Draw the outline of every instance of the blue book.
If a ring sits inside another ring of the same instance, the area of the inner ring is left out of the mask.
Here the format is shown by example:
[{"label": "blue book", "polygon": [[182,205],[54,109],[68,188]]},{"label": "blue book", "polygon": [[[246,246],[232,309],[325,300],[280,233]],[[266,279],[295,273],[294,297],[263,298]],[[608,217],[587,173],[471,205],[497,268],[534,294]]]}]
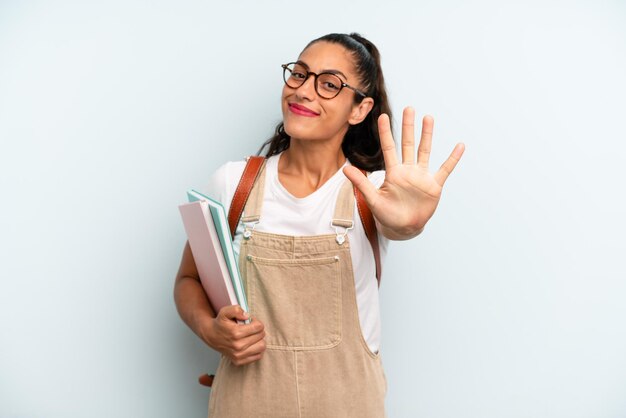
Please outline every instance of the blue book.
[{"label": "blue book", "polygon": [[226,213],[222,204],[206,195],[192,189],[187,192],[189,202],[202,201],[207,203],[223,252],[224,257],[229,272],[233,287],[238,303],[245,312],[249,312],[247,300],[234,250]]}]

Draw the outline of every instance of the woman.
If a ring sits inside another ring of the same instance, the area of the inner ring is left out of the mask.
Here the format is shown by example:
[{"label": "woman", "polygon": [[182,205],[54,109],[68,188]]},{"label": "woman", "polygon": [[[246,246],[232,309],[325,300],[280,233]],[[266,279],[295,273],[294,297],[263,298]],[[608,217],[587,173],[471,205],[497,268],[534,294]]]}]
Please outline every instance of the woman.
[{"label": "woman", "polygon": [[[203,292],[188,244],[185,248],[175,286],[175,300],[181,317],[202,340],[222,354],[209,402],[209,417],[383,417],[386,383],[379,355],[380,324],[375,251],[368,241],[352,186],[362,193],[375,220],[380,248],[384,254],[388,240],[405,240],[419,235],[438,204],[443,184],[463,153],[463,144],[458,144],[442,167],[432,176],[428,170],[433,120],[425,116],[416,160],[414,142],[414,111],[409,108],[404,110],[402,128],[402,162],[398,161],[391,132],[390,115],[378,50],[372,43],[357,34],[330,34],[310,42],[295,63],[283,65],[285,83],[281,99],[283,118],[274,137],[264,144],[268,149],[264,166],[257,178],[234,237],[251,310],[250,315],[235,305],[213,312]],[[212,178],[208,192],[229,207],[246,162],[224,164]],[[243,326],[235,320],[253,319]]]}]

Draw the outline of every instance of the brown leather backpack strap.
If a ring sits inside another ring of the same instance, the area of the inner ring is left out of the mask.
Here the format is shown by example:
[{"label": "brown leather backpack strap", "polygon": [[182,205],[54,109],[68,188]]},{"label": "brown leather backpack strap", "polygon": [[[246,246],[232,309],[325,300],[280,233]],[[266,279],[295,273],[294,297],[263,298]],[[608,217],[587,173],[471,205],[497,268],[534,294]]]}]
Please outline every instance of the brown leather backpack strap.
[{"label": "brown leather backpack strap", "polygon": [[247,162],[231,203],[228,215],[228,219],[231,237],[234,237],[235,231],[241,217],[244,208],[259,172],[266,158],[258,156],[252,156],[247,158]]},{"label": "brown leather backpack strap", "polygon": [[[380,250],[376,225],[373,215],[365,200],[365,199],[361,192],[354,186],[354,192],[358,211],[367,237],[374,253],[376,269],[376,275],[379,288],[380,286],[381,276],[382,272],[381,267]],[[361,170],[364,175],[368,175],[365,171]]]}]

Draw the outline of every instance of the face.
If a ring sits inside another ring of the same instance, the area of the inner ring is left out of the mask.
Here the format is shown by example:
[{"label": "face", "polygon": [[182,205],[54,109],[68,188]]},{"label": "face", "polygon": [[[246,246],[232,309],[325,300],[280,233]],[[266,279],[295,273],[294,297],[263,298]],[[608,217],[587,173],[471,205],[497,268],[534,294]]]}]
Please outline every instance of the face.
[{"label": "face", "polygon": [[[343,88],[334,99],[322,99],[315,91],[315,76],[310,76],[303,85],[295,89],[285,85],[282,94],[282,109],[285,132],[294,140],[333,141],[340,144],[350,125],[361,122],[370,110],[373,103],[372,98],[365,98],[362,102],[355,104],[355,94],[350,88]],[[307,47],[299,56],[298,61],[306,65],[309,71],[317,74],[328,71],[336,73],[346,84],[361,89],[361,84],[357,75],[351,53],[341,45],[321,41]]]}]

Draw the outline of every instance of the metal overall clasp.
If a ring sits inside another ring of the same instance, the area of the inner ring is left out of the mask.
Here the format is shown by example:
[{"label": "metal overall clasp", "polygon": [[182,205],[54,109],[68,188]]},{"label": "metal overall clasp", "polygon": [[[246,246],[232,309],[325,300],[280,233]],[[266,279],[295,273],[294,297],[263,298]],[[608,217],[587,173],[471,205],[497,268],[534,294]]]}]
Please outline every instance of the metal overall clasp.
[{"label": "metal overall clasp", "polygon": [[243,223],[244,225],[243,239],[249,240],[250,239],[255,228],[259,221],[254,221],[256,222],[251,222]]}]

